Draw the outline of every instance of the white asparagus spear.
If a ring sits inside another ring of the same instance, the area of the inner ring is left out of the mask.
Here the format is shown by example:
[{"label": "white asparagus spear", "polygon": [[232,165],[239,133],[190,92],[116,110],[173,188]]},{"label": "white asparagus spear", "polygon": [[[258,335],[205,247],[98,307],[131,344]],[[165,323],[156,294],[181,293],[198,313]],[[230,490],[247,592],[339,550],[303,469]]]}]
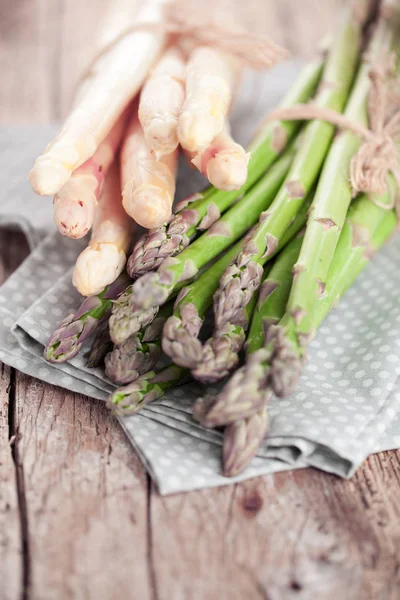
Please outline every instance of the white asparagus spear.
[{"label": "white asparagus spear", "polygon": [[75,239],[83,237],[92,227],[99,198],[102,192],[104,180],[115,158],[126,125],[127,115],[126,110],[100,145],[94,155],[73,172],[69,180],[54,197],[54,221],[58,230],[62,235]]},{"label": "white asparagus spear", "polygon": [[118,165],[116,161],[111,168],[105,181],[105,185],[97,209],[90,242],[88,246],[78,257],[73,274],[73,284],[83,296],[97,294],[107,285],[113,282],[124,269],[131,240],[134,223],[123,209],[121,199],[121,190]]},{"label": "white asparagus spear", "polygon": [[203,152],[196,155],[191,161],[199,170],[216,188],[227,191],[239,189],[246,182],[248,171],[248,164],[250,156],[241,145],[235,142],[231,136],[230,131],[229,124],[226,122],[224,128],[221,133],[217,135],[209,146]]},{"label": "white asparagus spear", "polygon": [[166,222],[170,218],[175,191],[175,183],[178,150],[162,157],[158,162],[147,146],[143,131],[136,114],[134,112],[128,128],[121,151],[121,168],[122,198],[124,209],[137,223],[146,228],[154,228]]},{"label": "white asparagus spear", "polygon": [[178,135],[181,145],[190,151],[202,152],[223,129],[225,119],[228,112],[232,96],[233,87],[238,73],[238,64],[234,59],[222,51],[209,47],[199,47],[194,49],[188,61],[186,72],[186,96],[178,122]]},{"label": "white asparagus spear", "polygon": [[153,70],[141,92],[138,115],[143,129],[146,141],[150,149],[154,151],[157,159],[174,151],[178,145],[177,127],[178,119],[185,97],[184,85],[185,71],[185,63],[182,53],[176,48],[172,47],[167,50]]},{"label": "white asparagus spear", "polygon": [[[72,172],[94,154],[100,143],[106,136],[132,98],[136,95],[153,63],[161,51],[167,36],[160,31],[135,31],[124,36],[95,62],[89,80],[83,83],[83,92],[78,95],[78,102],[67,119],[62,130],[58,136],[36,160],[30,174],[30,181],[33,188],[39,195],[54,195],[68,181]],[[144,6],[138,17],[138,22],[149,23],[161,22],[162,10],[165,0],[149,0]]]}]

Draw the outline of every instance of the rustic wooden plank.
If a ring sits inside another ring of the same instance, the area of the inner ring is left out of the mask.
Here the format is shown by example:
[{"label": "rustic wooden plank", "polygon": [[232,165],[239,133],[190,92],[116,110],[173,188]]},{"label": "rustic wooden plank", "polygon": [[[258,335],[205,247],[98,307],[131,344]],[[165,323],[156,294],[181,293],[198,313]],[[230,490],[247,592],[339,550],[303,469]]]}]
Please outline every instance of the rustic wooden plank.
[{"label": "rustic wooden plank", "polygon": [[192,600],[223,597],[239,600],[243,598],[281,600],[317,598],[327,600],[335,598],[372,600],[400,597],[399,565],[400,531],[400,499],[398,493],[400,465],[400,452],[373,456],[350,482],[311,469],[262,477],[231,487],[197,492],[165,498],[161,497],[153,490],[150,507],[151,556],[159,599]]},{"label": "rustic wooden plank", "polygon": [[[23,580],[23,553],[20,514],[18,499],[17,476],[13,454],[13,442],[14,428],[12,408],[9,403],[12,386],[12,375],[11,370],[0,362],[0,567],[1,597],[5,600],[15,600],[21,597]],[[0,284],[4,281],[26,256],[28,249],[24,235],[0,230]]]},{"label": "rustic wooden plank", "polygon": [[11,384],[11,375],[10,370],[0,362],[0,565],[1,597],[5,600],[15,600],[20,597],[22,586],[22,543],[19,514],[16,474],[12,453],[12,447],[10,443],[9,414],[9,391]]},{"label": "rustic wooden plank", "polygon": [[137,590],[143,600],[152,598],[147,556],[147,476],[117,422],[108,412],[104,404],[45,384],[37,380],[18,374],[16,378],[16,420],[18,431],[18,459],[23,472],[29,536],[30,584],[31,597],[42,600],[58,598],[68,599],[133,598]]}]

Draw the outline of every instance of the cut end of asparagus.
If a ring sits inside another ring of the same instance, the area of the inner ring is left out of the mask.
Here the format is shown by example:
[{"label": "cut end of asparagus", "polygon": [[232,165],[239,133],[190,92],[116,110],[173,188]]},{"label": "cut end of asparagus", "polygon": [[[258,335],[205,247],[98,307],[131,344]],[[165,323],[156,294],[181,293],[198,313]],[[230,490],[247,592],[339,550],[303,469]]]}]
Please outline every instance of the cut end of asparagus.
[{"label": "cut end of asparagus", "polygon": [[256,453],[262,442],[267,432],[268,425],[267,408],[263,407],[253,415],[245,419],[239,420],[227,426],[224,431],[223,452],[223,474],[227,477],[235,477],[245,470]]},{"label": "cut end of asparagus", "polygon": [[101,243],[95,247],[89,246],[82,252],[78,258],[73,272],[72,283],[83,296],[97,295],[107,286],[117,279],[122,272],[126,263],[126,256],[124,252],[111,243]]}]

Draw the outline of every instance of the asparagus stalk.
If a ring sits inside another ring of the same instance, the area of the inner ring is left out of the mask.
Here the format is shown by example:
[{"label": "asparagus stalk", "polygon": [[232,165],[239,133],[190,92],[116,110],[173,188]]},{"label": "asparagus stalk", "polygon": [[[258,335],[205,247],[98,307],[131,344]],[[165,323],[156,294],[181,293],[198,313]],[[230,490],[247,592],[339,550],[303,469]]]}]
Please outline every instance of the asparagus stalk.
[{"label": "asparagus stalk", "polygon": [[[239,359],[238,354],[245,342],[247,329],[252,317],[256,303],[257,298],[254,293],[248,303],[246,299],[235,303],[235,310],[231,312],[232,316],[230,321],[224,323],[221,328],[216,327],[212,337],[204,344],[202,354],[197,357],[198,365],[192,371],[192,375],[201,382],[215,382],[226,376],[237,364]],[[286,232],[276,250],[278,253],[293,238],[305,224],[312,197],[311,193],[307,201],[303,204],[294,221]],[[264,268],[263,277],[267,276],[268,272]],[[264,263],[274,256],[274,254],[265,259]],[[237,294],[233,301],[240,299]],[[251,235],[247,236],[251,239]]]},{"label": "asparagus stalk", "polygon": [[290,165],[293,155],[293,149],[288,149],[278,162],[271,169],[265,177],[257,183],[245,197],[222,216],[212,227],[177,256],[165,259],[156,272],[147,273],[137,280],[132,287],[136,305],[140,308],[145,309],[163,304],[178,284],[194,277],[202,267],[211,261],[245,233],[251,227],[256,223],[261,212],[267,208],[275,195]]},{"label": "asparagus stalk", "polygon": [[161,309],[156,319],[142,328],[140,331],[130,337],[123,343],[119,346],[114,347],[112,351],[107,354],[105,361],[105,373],[113,382],[119,385],[127,384],[133,381],[143,374],[150,370],[156,365],[161,353],[161,335],[163,327],[167,319],[172,313],[173,305],[170,303]]},{"label": "asparagus stalk", "polygon": [[[302,357],[308,338],[313,335],[313,316],[320,297],[325,295],[326,280],[352,196],[349,173],[351,160],[360,145],[360,138],[351,132],[343,132],[334,142],[327,158],[320,178],[307,227],[301,252],[295,268],[296,273],[287,307],[287,313],[282,321],[283,333],[281,343],[285,344],[288,357],[292,357],[294,369],[290,382],[286,383],[286,375],[290,370],[282,366],[282,372],[285,377],[285,382],[279,382],[281,369],[277,369],[274,379],[276,393],[287,395],[295,383],[301,361],[296,360],[296,356]],[[361,65],[345,114],[348,118],[364,125],[367,121],[368,95],[370,84],[368,62]],[[383,18],[377,28],[370,44],[368,55],[369,61],[378,58],[389,49],[393,33]]]},{"label": "asparagus stalk", "polygon": [[[371,201],[366,196],[359,198],[360,210],[363,203],[365,211],[371,211],[371,219],[369,227],[373,234],[364,229],[365,241],[354,246],[354,238],[359,236],[361,229],[357,233],[358,224],[347,221],[345,225],[328,275],[325,295],[318,303],[315,319],[315,327],[318,328],[332,308],[337,305],[341,297],[354,282],[357,277],[367,265],[376,252],[383,246],[396,229],[398,222],[394,211],[388,211],[378,214],[374,211]],[[376,220],[376,227],[373,226],[374,213]]]},{"label": "asparagus stalk", "polygon": [[122,416],[133,415],[150,403],[163,396],[166,391],[184,381],[187,374],[187,370],[172,364],[158,373],[151,371],[141,376],[133,382],[124,387],[119,388],[111,395],[107,401],[107,406],[117,414]]},{"label": "asparagus stalk", "polygon": [[86,356],[86,366],[93,368],[103,365],[105,357],[112,350],[113,344],[109,332],[109,321],[106,317],[100,326],[97,329],[94,336],[91,347]]},{"label": "asparagus stalk", "polygon": [[251,416],[264,405],[271,395],[269,390],[265,392],[264,387],[268,377],[268,370],[260,363],[260,359],[268,352],[263,346],[269,327],[278,322],[284,313],[292,282],[292,269],[298,257],[302,241],[302,235],[295,238],[278,256],[267,277],[261,286],[248,337],[246,364],[235,372],[218,396],[209,396],[196,402],[193,411],[194,417],[207,427],[212,427],[225,424]]},{"label": "asparagus stalk", "polygon": [[[214,307],[216,323],[219,328],[231,320],[236,308],[236,297],[240,303],[244,300],[248,301],[261,282],[261,262],[275,252],[281,238],[303,203],[317,178],[333,137],[335,127],[323,121],[312,121],[306,127],[298,150],[283,184],[252,238],[223,277]],[[330,50],[327,58],[315,104],[321,107],[342,111],[353,79],[362,40],[362,26],[350,8],[346,13],[344,21]]]},{"label": "asparagus stalk", "polygon": [[[271,336],[270,342],[274,347],[274,357],[271,364],[271,371],[270,382],[273,390],[280,398],[290,394],[294,390],[301,372],[308,344],[315,334],[315,324],[313,316],[309,320],[303,317],[305,311],[300,304],[299,295],[290,296],[285,314]],[[328,276],[331,277],[331,269],[338,270],[335,265],[337,253],[346,252],[348,261],[354,254],[357,258],[362,255],[368,242],[389,211],[377,205],[366,196],[362,194],[350,208],[347,219],[341,234]],[[393,179],[390,188],[380,199],[382,203],[389,205],[392,194]],[[325,282],[322,298],[327,294]],[[389,213],[392,219],[395,217]]]},{"label": "asparagus stalk", "polygon": [[108,286],[99,295],[89,297],[84,300],[76,313],[72,313],[61,322],[50,338],[44,350],[44,356],[46,360],[52,363],[62,363],[72,358],[78,354],[84,343],[96,329],[102,320],[111,309],[112,302],[116,299],[127,286],[130,280],[125,272],[119,276],[117,280]]},{"label": "asparagus stalk", "polygon": [[[184,249],[196,235],[207,229],[231,206],[233,202],[244,195],[260,178],[265,172],[280,156],[298,130],[299,124],[293,121],[278,121],[262,126],[258,134],[250,145],[249,150],[252,154],[248,169],[248,176],[246,182],[240,189],[229,192],[220,191],[211,186],[201,194],[197,194],[183,201],[176,206],[176,213],[168,223],[143,235],[137,243],[128,261],[128,271],[133,278],[157,268],[165,258],[176,255]],[[308,101],[313,95],[321,75],[323,60],[319,59],[313,61],[304,68],[280,105],[284,107]]]}]

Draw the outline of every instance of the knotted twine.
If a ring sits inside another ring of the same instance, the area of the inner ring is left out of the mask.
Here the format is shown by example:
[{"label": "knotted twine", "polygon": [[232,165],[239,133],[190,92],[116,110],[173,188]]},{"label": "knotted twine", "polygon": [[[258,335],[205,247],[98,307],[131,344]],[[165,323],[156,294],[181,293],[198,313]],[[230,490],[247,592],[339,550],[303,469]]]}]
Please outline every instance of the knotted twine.
[{"label": "knotted twine", "polygon": [[202,46],[208,46],[222,50],[238,60],[242,65],[257,70],[269,68],[288,57],[288,51],[279,45],[265,37],[248,31],[237,23],[232,20],[228,23],[228,15],[220,22],[207,16],[215,8],[213,0],[204,0],[194,3],[187,0],[170,0],[163,5],[162,14],[160,22],[151,22],[139,21],[130,25],[100,50],[95,56],[80,80],[80,84],[90,77],[100,59],[107,55],[124,38],[135,32],[160,33],[173,36],[176,43],[182,38],[189,39]]},{"label": "knotted twine", "polygon": [[[391,97],[389,83],[395,72],[395,56],[392,52],[377,59],[369,70],[369,77],[371,82],[368,98],[368,112],[369,128],[359,123],[352,121],[344,115],[332,109],[321,107],[314,103],[296,105],[276,109],[269,114],[264,123],[279,120],[323,120],[341,129],[346,129],[361,137],[364,142],[352,158],[350,165],[350,180],[353,198],[359,193],[366,193],[377,206],[387,210],[396,209],[397,217],[400,225],[400,175],[399,150],[396,142],[400,137],[400,97]],[[388,190],[392,191],[390,203],[383,203],[378,198]],[[397,190],[394,194],[389,186],[388,177],[390,173],[394,176]]]}]

